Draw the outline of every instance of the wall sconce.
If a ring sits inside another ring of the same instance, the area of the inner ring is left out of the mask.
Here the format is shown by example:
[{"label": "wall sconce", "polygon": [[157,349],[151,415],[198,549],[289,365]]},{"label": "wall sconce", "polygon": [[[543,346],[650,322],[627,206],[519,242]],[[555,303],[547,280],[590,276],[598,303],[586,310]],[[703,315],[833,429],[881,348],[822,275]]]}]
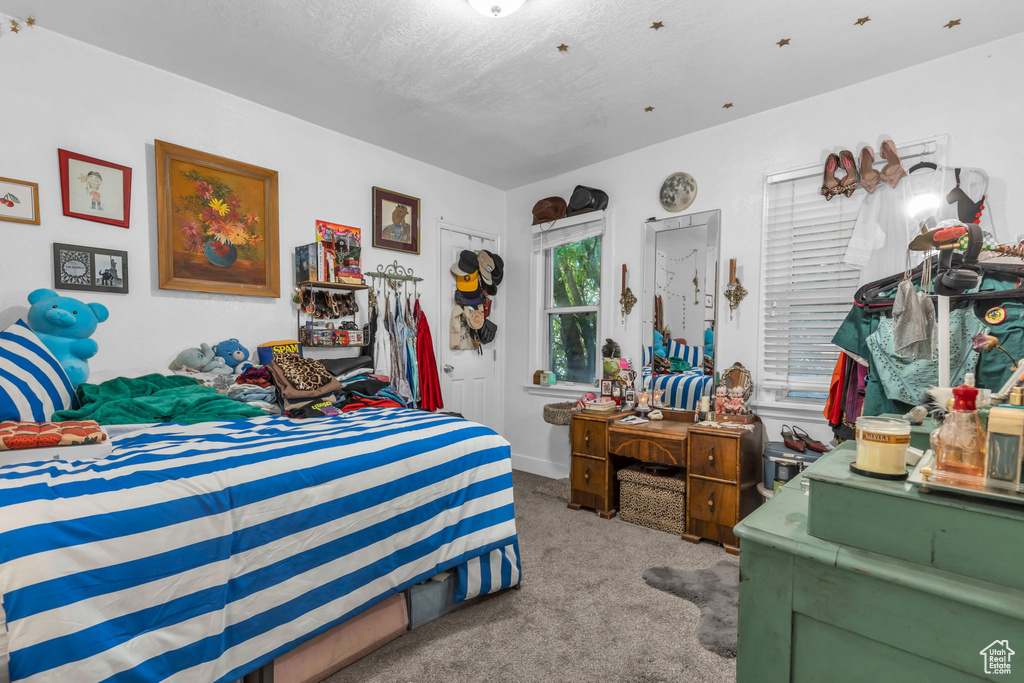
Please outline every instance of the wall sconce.
[{"label": "wall sconce", "polygon": [[730,305],[730,320],[733,320],[735,310],[748,292],[740,283],[736,275],[737,262],[735,258],[730,259],[730,278],[724,294]]}]

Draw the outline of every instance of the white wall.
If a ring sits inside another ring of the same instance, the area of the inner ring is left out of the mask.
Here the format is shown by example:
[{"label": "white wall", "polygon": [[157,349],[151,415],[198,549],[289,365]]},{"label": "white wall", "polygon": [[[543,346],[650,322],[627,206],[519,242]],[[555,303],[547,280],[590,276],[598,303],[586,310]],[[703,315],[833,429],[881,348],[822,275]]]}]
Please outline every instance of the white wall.
[{"label": "white wall", "polygon": [[[642,268],[642,222],[650,216],[666,216],[657,199],[661,181],[672,172],[685,171],[695,176],[700,191],[687,213],[722,209],[721,270],[724,285],[729,258],[739,259],[739,280],[751,292],[730,322],[727,303],[720,299],[717,357],[720,368],[739,360],[757,376],[760,251],[764,175],[823,161],[829,151],[845,148],[857,152],[865,143],[877,148],[885,137],[904,142],[947,133],[950,137],[949,164],[984,168],[990,176],[987,205],[998,226],[1010,224],[1024,211],[1024,196],[1015,190],[1024,183],[1024,169],[1019,154],[1019,122],[1024,106],[1024,84],[1018,70],[1024,59],[1024,35],[1018,35],[850,87],[659,144],[511,191],[507,198],[509,234],[521,234],[525,239],[510,242],[506,260],[509,272],[528,272],[530,208],[538,199],[552,195],[567,197],[577,183],[608,191],[611,232],[605,257],[614,259],[616,273],[624,261],[635,274]],[[565,427],[551,427],[542,421],[542,405],[558,399],[533,395],[522,388],[532,374],[525,336],[519,344],[512,336],[507,366],[506,435],[511,441],[517,466],[550,475],[567,474],[570,454]],[[620,342],[624,353],[639,357],[640,317],[636,311],[623,326],[617,313],[618,283],[608,292],[609,312],[601,338],[611,336]],[[770,438],[776,439],[780,422],[799,422],[820,438],[831,435],[819,412],[813,424],[807,415],[791,414],[765,420]],[[528,292],[509,290],[509,319],[527,320],[530,313]],[[509,333],[525,335],[526,324]]]},{"label": "white wall", "polygon": [[[163,367],[183,348],[236,336],[252,351],[258,343],[296,336],[296,317],[290,301],[294,279],[292,263],[293,247],[314,241],[316,218],[363,228],[364,245],[371,244],[371,187],[376,185],[421,198],[422,253],[418,257],[363,246],[364,271],[397,260],[426,278],[420,290],[436,344],[446,341],[447,313],[438,316],[438,277],[450,277],[437,269],[436,220],[441,217],[456,224],[503,235],[505,211],[502,191],[196,83],[37,27],[18,36],[5,34],[0,46],[0,60],[7,75],[0,98],[0,176],[39,182],[42,223],[39,227],[0,221],[0,329],[25,313],[27,293],[39,287],[52,287],[51,244],[57,242],[121,249],[129,252],[130,294],[61,292],[109,308],[112,316],[96,332],[100,353],[90,362],[93,371]],[[153,139],[159,139],[279,171],[281,299],[173,291],[158,289]],[[134,172],[130,230],[62,216],[57,149],[61,148],[129,166]]]},{"label": "white wall", "polygon": [[[662,325],[669,327],[673,339],[685,338],[689,346],[702,346],[706,313],[704,297],[706,282],[705,278],[707,243],[707,225],[659,232],[656,239],[656,249],[658,264],[656,275],[657,293],[662,296],[664,316]],[[699,284],[700,291],[695,293],[693,282],[695,276]]]}]

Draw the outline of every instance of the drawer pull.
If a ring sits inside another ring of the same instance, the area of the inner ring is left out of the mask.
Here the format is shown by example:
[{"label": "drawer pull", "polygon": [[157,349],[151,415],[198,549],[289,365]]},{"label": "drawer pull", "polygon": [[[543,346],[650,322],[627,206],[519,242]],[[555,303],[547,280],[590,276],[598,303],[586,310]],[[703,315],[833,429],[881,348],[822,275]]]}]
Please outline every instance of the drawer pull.
[{"label": "drawer pull", "polygon": [[585,445],[589,446],[589,428],[585,433],[584,437],[584,441]]},{"label": "drawer pull", "polygon": [[709,451],[709,455],[708,458],[709,462],[714,462],[714,446],[712,446]]},{"label": "drawer pull", "polygon": [[713,509],[714,503],[713,496],[709,496],[709,498],[707,502],[708,507]]},{"label": "drawer pull", "polygon": [[590,472],[589,468],[586,468],[584,472],[584,479],[586,484],[589,484],[590,476]]}]

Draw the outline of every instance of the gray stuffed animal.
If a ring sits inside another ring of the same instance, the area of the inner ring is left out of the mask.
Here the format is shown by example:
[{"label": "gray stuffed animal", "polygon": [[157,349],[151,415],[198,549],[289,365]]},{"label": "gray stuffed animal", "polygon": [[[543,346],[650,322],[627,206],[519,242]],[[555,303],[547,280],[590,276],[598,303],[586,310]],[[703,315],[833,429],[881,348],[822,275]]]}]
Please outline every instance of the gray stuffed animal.
[{"label": "gray stuffed animal", "polygon": [[198,372],[229,375],[234,373],[232,368],[227,366],[223,358],[217,357],[214,351],[209,344],[202,343],[200,348],[191,348],[183,350],[169,366],[171,370],[184,370],[194,372]]}]

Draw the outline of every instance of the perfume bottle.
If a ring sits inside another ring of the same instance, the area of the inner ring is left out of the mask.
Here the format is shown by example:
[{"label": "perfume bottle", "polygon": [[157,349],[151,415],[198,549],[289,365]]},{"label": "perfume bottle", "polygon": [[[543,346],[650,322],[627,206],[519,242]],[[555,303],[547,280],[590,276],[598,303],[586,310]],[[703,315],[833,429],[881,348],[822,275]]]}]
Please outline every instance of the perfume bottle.
[{"label": "perfume bottle", "polygon": [[935,469],[936,477],[944,474],[951,475],[954,480],[964,476],[977,477],[981,484],[985,475],[986,453],[986,438],[975,407],[979,389],[965,384],[953,389],[953,406],[944,423],[931,434],[931,445],[936,458]]}]

